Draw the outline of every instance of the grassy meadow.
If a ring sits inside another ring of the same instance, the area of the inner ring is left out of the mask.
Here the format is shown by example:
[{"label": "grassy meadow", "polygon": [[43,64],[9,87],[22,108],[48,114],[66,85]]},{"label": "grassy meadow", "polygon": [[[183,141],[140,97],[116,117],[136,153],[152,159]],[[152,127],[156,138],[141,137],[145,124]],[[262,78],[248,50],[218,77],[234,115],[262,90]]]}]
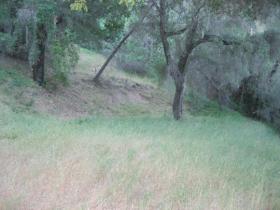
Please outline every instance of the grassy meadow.
[{"label": "grassy meadow", "polygon": [[0,189],[0,209],[183,209],[279,209],[280,205],[280,138],[273,130],[262,124],[245,118],[235,113],[225,113],[215,116],[187,116],[183,122],[174,122],[170,117],[160,117],[156,118],[146,117],[115,117],[111,118],[101,117],[94,117],[82,120],[63,121],[50,117],[33,114],[23,114],[10,111],[8,107],[2,106],[1,110],[0,127],[0,164],[1,168]]},{"label": "grassy meadow", "polygon": [[[0,204],[0,210],[59,209],[75,210],[80,209],[106,210],[141,209],[180,210],[185,209],[222,210],[226,209],[231,210],[241,209],[248,210],[280,210],[280,138],[277,132],[264,124],[244,117],[237,113],[228,111],[206,111],[200,115],[186,114],[182,121],[176,123],[169,114],[163,113],[155,115],[144,111],[139,116],[137,104],[122,104],[122,114],[99,115],[70,119],[35,111],[33,107],[39,95],[31,91],[32,98],[25,97],[24,93],[36,88],[32,81],[16,70],[1,69],[0,76]],[[160,105],[145,103],[145,107],[152,111],[157,109]],[[89,65],[81,63],[79,69],[90,69]],[[130,79],[128,74],[125,79]]]}]

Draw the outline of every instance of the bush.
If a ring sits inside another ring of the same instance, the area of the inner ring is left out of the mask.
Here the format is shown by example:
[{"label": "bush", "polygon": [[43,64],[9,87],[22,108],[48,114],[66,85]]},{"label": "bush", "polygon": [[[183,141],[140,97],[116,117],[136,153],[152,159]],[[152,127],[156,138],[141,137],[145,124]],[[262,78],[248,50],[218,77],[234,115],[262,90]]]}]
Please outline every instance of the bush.
[{"label": "bush", "polygon": [[14,43],[15,45],[15,40],[10,34],[6,33],[1,33],[0,31],[0,52],[6,54],[13,54],[15,50]]},{"label": "bush", "polygon": [[158,83],[159,86],[162,86],[167,77],[167,75],[166,62],[164,60],[158,59],[153,66],[153,70],[152,73],[154,73],[153,78],[155,78]]},{"label": "bush", "polygon": [[68,30],[66,30],[64,36],[56,37],[51,44],[50,51],[50,56],[51,66],[54,70],[52,78],[53,80],[63,84],[63,85],[67,85],[68,84],[67,79],[68,81],[68,74],[73,70],[79,59],[79,49],[73,42],[74,38],[72,33]]}]

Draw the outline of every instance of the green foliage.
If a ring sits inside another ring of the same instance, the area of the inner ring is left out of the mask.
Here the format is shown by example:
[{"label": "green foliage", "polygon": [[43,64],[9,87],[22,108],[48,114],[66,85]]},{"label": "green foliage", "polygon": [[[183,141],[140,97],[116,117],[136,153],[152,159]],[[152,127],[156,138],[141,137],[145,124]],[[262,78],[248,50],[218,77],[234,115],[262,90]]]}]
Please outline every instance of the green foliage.
[{"label": "green foliage", "polygon": [[1,33],[0,31],[0,52],[7,54],[13,54],[13,53],[15,50],[15,38],[11,36],[12,35],[5,33]]},{"label": "green foliage", "polygon": [[222,8],[222,7],[224,3],[223,1],[225,0],[209,0],[207,1],[209,6],[215,11],[217,11]]},{"label": "green foliage", "polygon": [[80,11],[88,12],[87,1],[85,0],[75,0],[74,2],[70,4],[70,9],[73,11],[77,11],[82,12]]},{"label": "green foliage", "polygon": [[79,57],[78,52],[79,54],[79,50],[77,46],[73,42],[75,38],[74,34],[68,29],[66,29],[61,36],[56,36],[53,40],[51,44],[50,50],[51,60],[51,65],[54,70],[54,76],[53,74],[54,79],[60,82],[62,82],[62,84],[67,85],[67,76],[75,66],[77,64]]},{"label": "green foliage", "polygon": [[166,63],[164,59],[157,59],[154,63],[153,67],[151,71],[151,74],[150,75],[155,79],[159,86],[162,86],[167,77],[167,74]]},{"label": "green foliage", "polygon": [[137,74],[141,76],[145,76],[151,79],[160,86],[166,78],[167,73],[166,72],[166,64],[163,58],[164,58],[162,53],[161,46],[153,36],[148,35],[143,32],[137,32],[134,36],[130,37],[128,41],[122,48],[117,55],[117,60],[119,67],[129,73]]},{"label": "green foliage", "polygon": [[58,37],[58,36],[54,38],[54,39],[51,46],[51,54],[53,59],[52,66],[56,69],[62,72],[66,72],[74,68],[78,60],[78,49],[73,43],[73,34],[70,30],[66,29],[63,36]]},{"label": "green foliage", "polygon": [[133,5],[137,2],[134,0],[120,0],[120,4]]},{"label": "green foliage", "polygon": [[[120,3],[119,0],[109,1],[64,0],[60,0],[56,1],[52,0],[2,0],[0,12],[0,32],[4,30],[0,35],[0,50],[6,54],[15,55],[20,58],[28,60],[31,65],[38,60],[39,49],[38,31],[37,29],[40,24],[45,27],[47,32],[46,53],[46,63],[50,63],[53,70],[53,76],[65,83],[68,74],[77,62],[78,58],[77,48],[75,44],[79,44],[90,48],[98,46],[105,39],[109,40],[116,39],[120,32],[123,28],[125,23],[125,19],[129,14],[127,6]],[[26,27],[28,27],[28,37],[26,37]],[[25,21],[21,22],[21,17]],[[22,14],[20,18],[18,14]]]},{"label": "green foliage", "polygon": [[2,2],[4,3],[1,3],[0,12],[0,25],[2,22],[2,24],[7,21],[7,17],[9,16],[9,10],[8,6],[6,2]]},{"label": "green foliage", "polygon": [[124,27],[126,22],[126,18],[129,17],[130,13],[129,9],[124,5],[119,3],[119,0],[107,1],[88,1],[87,4],[88,12],[73,12],[68,16],[71,21],[71,25],[70,26],[73,32],[75,32],[77,36],[76,39],[76,43],[86,48],[93,49],[101,48],[103,44],[103,41],[110,41],[118,39]]},{"label": "green foliage", "polygon": [[53,27],[53,21],[55,13],[57,9],[55,2],[51,1],[48,1],[40,0],[36,2],[37,10],[36,21],[39,22],[43,23],[48,26]]}]

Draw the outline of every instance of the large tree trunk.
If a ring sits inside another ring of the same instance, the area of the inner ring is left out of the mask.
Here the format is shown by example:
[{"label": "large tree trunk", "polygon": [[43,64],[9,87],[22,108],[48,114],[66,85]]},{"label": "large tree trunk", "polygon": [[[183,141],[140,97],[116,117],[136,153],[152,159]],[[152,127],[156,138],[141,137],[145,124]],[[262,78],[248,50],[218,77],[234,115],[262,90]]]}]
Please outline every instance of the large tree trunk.
[{"label": "large tree trunk", "polygon": [[168,32],[166,31],[168,20],[168,16],[166,11],[167,5],[167,0],[160,0],[160,4],[157,8],[160,18],[160,25],[159,23],[161,39],[163,46],[166,62],[168,69],[168,71],[173,79],[176,87],[175,97],[173,103],[173,115],[176,120],[181,120],[183,113],[184,100],[185,82],[185,69],[188,58],[192,50],[192,46],[193,34],[195,32],[197,24],[193,24],[192,30],[190,31],[185,49],[180,58],[178,63],[173,59],[168,38],[170,36],[178,35],[185,32],[186,28],[178,31]]},{"label": "large tree trunk", "polygon": [[180,85],[176,87],[175,98],[174,96],[173,107],[173,115],[175,119],[175,120],[179,120],[181,119],[183,114],[184,98],[184,92],[185,88],[184,85]]},{"label": "large tree trunk", "polygon": [[176,89],[176,90],[173,102],[173,115],[175,119],[175,120],[179,120],[182,118],[183,114],[184,99],[185,87],[185,74],[180,72],[176,67],[173,71],[170,72],[173,79],[175,83]]},{"label": "large tree trunk", "polygon": [[33,76],[33,80],[36,81],[41,87],[44,83],[44,79],[45,71],[44,72],[45,64],[45,52],[46,48],[47,32],[45,25],[42,23],[37,23],[37,25],[35,37],[35,45],[37,53],[36,56],[34,63],[32,64]]}]

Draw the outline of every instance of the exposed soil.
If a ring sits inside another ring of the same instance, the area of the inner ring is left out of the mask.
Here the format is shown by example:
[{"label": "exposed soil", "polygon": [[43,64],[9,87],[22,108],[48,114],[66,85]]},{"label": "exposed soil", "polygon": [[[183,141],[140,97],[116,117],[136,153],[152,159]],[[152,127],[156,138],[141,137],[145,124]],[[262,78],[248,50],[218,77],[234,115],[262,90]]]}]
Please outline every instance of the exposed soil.
[{"label": "exposed soil", "polygon": [[[163,93],[153,87],[132,82],[127,80],[114,78],[108,78],[101,80],[98,85],[90,80],[91,76],[84,74],[85,75],[72,74],[69,86],[65,87],[60,87],[56,90],[52,92],[47,91],[42,89],[39,91],[26,92],[25,97],[32,97],[34,101],[34,105],[35,110],[41,113],[46,113],[58,116],[64,118],[72,118],[83,117],[94,114],[104,114],[108,115],[115,114],[126,114],[127,108],[132,106],[136,109],[140,109],[142,113],[161,112],[167,111],[169,104],[165,97],[162,96]],[[156,109],[151,109],[152,105],[155,105]]]},{"label": "exposed soil", "polygon": [[[98,84],[94,83],[92,80],[94,73],[92,66],[97,63],[100,63],[100,57],[92,56],[91,60],[89,60],[90,56],[82,52],[80,62],[75,70],[69,75],[69,84],[66,86],[58,86],[54,89],[42,88],[35,85],[34,86],[21,89],[16,98],[20,103],[23,101],[31,106],[33,110],[40,113],[54,115],[63,119],[70,119],[84,117],[97,114],[108,115],[122,115],[139,113],[140,114],[155,114],[169,112],[170,110],[170,99],[166,93],[154,86],[147,84],[134,81],[128,78],[118,77],[118,75],[126,74],[111,67],[108,71],[118,71],[116,75],[104,75]],[[20,71],[30,77],[30,73],[28,70],[28,66],[21,62],[1,57],[0,64],[6,68],[14,68],[19,69],[20,65]]]}]

